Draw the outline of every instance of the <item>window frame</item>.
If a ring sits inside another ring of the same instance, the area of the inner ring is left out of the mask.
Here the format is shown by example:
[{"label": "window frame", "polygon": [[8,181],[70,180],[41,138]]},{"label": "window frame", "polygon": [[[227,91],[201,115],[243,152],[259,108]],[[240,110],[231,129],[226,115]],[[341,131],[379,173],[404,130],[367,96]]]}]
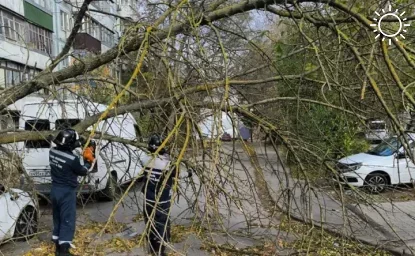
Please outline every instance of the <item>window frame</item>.
[{"label": "window frame", "polygon": [[[25,125],[24,130],[29,131],[51,131],[51,124],[50,120],[46,119],[32,119],[30,120],[25,120]],[[46,139],[42,140],[26,140],[25,143],[25,147],[31,149],[50,148],[50,141]],[[48,129],[43,129],[45,127],[40,127],[36,128],[36,124],[40,124],[45,126],[48,125]],[[27,129],[29,127],[32,129]],[[42,129],[38,129],[38,128],[42,128]]]},{"label": "window frame", "polygon": [[31,23],[28,23],[28,31],[29,29],[28,38],[28,43],[31,43],[34,47],[35,49],[48,54],[52,54],[52,34],[51,32],[36,25]]},{"label": "window frame", "polygon": [[0,34],[1,34],[8,40],[13,41],[17,41],[21,42],[24,41],[25,31],[25,22],[24,20],[17,17],[11,13],[3,10],[0,10],[0,20],[2,25],[2,29],[0,30]]},{"label": "window frame", "polygon": [[81,119],[72,118],[69,118],[65,119],[56,119],[55,122],[55,130],[62,130],[66,128],[71,128],[71,127],[76,125],[82,121]]},{"label": "window frame", "polygon": [[[39,71],[31,67],[15,63],[14,62],[5,60],[5,61],[0,62],[0,72],[4,70],[4,87],[0,87],[1,88],[9,88],[14,86],[20,83],[21,82],[29,80],[34,77],[35,74]],[[16,79],[16,73],[18,73],[19,79]],[[0,81],[0,84],[2,84],[2,81]]]},{"label": "window frame", "polygon": [[71,32],[71,31],[73,28],[73,19],[71,14],[61,9],[60,12],[60,18],[61,26],[60,24],[61,30],[65,32],[65,36],[69,36],[67,34],[67,32]]}]

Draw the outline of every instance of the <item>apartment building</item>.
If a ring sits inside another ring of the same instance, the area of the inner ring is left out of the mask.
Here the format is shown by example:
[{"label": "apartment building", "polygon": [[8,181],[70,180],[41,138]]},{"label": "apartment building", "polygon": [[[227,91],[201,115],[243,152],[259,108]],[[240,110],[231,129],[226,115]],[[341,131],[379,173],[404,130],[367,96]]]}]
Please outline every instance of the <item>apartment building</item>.
[{"label": "apartment building", "polygon": [[50,5],[45,5],[47,1],[37,0],[30,1],[28,0],[0,0],[0,19],[1,23],[0,32],[0,89],[8,88],[32,77],[38,72],[46,67],[51,55],[53,54],[53,16]]},{"label": "apartment building", "polygon": [[[117,14],[117,5],[114,0],[101,0],[99,1],[93,1],[90,5],[89,10],[83,20],[82,28],[77,35],[73,44],[73,49],[72,53],[79,56],[83,56],[87,54],[99,54],[104,52],[111,48],[117,43],[120,36],[119,29],[119,22],[116,17],[107,14]],[[54,21],[55,35],[54,33],[55,44],[54,48],[56,53],[61,52],[69,35],[72,30],[75,17],[83,2],[80,0],[67,0],[65,1],[58,1],[54,2]],[[73,60],[69,57],[68,59],[63,61],[58,68],[62,68],[68,66]]]},{"label": "apartment building", "polygon": [[137,21],[139,16],[139,1],[137,0],[117,0],[117,11],[119,16],[127,18],[125,19],[120,20],[120,31],[124,31],[124,29],[128,26],[131,21]]},{"label": "apartment building", "polygon": [[[121,35],[120,30],[119,19],[109,14],[117,14],[117,3],[113,0],[102,0],[98,1],[94,1],[90,4],[89,9],[83,20],[81,29],[76,36],[72,46],[73,48],[71,52],[72,56],[64,60],[58,68],[62,68],[72,64],[78,57],[83,57],[87,55],[98,54],[105,52],[116,45]],[[55,5],[57,15],[55,19],[56,27],[56,49],[59,53],[64,46],[69,35],[72,30],[75,17],[83,2],[79,0],[66,0],[66,2],[60,2]],[[66,90],[62,91],[63,98],[73,97],[72,92],[86,92],[91,88],[96,87],[96,83],[92,80],[82,81],[66,86]],[[103,71],[99,75],[107,78],[116,79],[119,68],[115,63],[106,65],[99,70]]]},{"label": "apartment building", "polygon": [[[0,91],[9,88],[31,78],[50,64],[51,60],[61,52],[72,29],[75,17],[84,0],[0,0]],[[62,60],[56,68],[56,71],[72,64],[75,59],[71,56],[84,56],[90,54],[100,54],[115,46],[121,35],[121,19],[107,14],[117,14],[121,16],[127,15],[131,17],[134,12],[133,6],[138,7],[138,1],[132,0],[125,1],[107,0],[95,0],[91,4],[83,22],[82,27],[76,37],[69,55]],[[22,104],[41,97],[49,97],[45,91],[40,91],[17,101],[4,112],[0,113],[0,129],[5,129],[18,125],[18,118]],[[104,72],[115,78],[118,69],[117,63],[103,67]],[[58,90],[58,95],[62,95],[62,99],[72,96],[67,94],[68,90]],[[71,89],[76,90],[80,87],[94,85],[89,83],[85,84],[73,84]]]},{"label": "apartment building", "polygon": [[[17,84],[32,77],[38,72],[46,68],[52,59],[62,50],[73,27],[74,18],[84,0],[63,0],[59,1],[51,0],[0,0],[0,90]],[[82,56],[89,54],[100,54],[115,46],[121,34],[122,19],[109,15],[114,14],[125,17],[137,17],[138,0],[95,0],[91,4],[83,22],[82,28],[76,36],[71,53],[75,55]],[[61,69],[71,64],[75,60],[69,56],[58,65],[57,69]]]}]

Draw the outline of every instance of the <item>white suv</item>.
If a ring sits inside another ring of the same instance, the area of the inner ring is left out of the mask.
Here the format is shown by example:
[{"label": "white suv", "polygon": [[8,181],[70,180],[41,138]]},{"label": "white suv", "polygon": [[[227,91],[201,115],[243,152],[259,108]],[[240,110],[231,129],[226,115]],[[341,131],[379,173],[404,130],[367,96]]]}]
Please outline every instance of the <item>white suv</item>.
[{"label": "white suv", "polygon": [[[378,193],[383,192],[388,185],[411,183],[414,179],[415,175],[415,165],[404,151],[404,148],[397,136],[387,139],[377,146],[366,153],[361,153],[353,155],[341,159],[336,163],[336,168],[339,173],[339,178],[341,182],[358,187],[366,186],[371,193]],[[415,133],[410,133],[407,137],[411,151],[410,154],[414,154]]]}]

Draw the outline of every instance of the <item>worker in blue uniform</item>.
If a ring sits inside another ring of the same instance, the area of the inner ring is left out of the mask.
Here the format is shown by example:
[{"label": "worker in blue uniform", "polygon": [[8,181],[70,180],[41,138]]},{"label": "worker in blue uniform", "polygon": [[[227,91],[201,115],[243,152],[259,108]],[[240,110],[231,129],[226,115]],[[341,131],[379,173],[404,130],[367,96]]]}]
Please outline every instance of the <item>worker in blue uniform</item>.
[{"label": "worker in blue uniform", "polygon": [[86,176],[90,167],[90,163],[84,160],[85,164],[81,164],[79,157],[73,153],[73,149],[80,146],[79,137],[78,133],[72,129],[66,129],[59,132],[59,133],[53,141],[57,147],[51,148],[49,156],[51,171],[52,182],[51,197],[53,212],[53,226],[52,240],[56,246],[55,255],[68,256],[72,255],[69,250],[72,246],[72,241],[75,233],[76,211],[76,192],[78,185],[78,176]]},{"label": "worker in blue uniform", "polygon": [[145,169],[146,176],[143,188],[143,192],[145,196],[144,205],[144,217],[146,225],[149,229],[147,236],[149,246],[149,250],[152,255],[158,255],[163,256],[167,255],[165,251],[166,245],[170,239],[170,222],[169,217],[170,211],[173,180],[176,175],[176,171],[170,160],[170,157],[164,148],[159,150],[157,155],[154,154],[162,144],[162,140],[160,136],[154,135],[149,138],[148,146],[151,156],[144,157],[143,162]]}]

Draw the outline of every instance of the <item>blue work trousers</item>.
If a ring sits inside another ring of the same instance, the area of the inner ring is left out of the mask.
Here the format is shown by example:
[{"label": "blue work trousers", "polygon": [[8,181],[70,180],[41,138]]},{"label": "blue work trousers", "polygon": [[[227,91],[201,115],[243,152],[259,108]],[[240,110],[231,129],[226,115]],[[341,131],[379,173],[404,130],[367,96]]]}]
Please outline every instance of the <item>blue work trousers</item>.
[{"label": "blue work trousers", "polygon": [[147,238],[150,246],[150,250],[157,255],[163,255],[166,246],[165,244],[169,242],[170,238],[170,222],[169,213],[171,204],[169,200],[165,201],[162,203],[156,203],[151,200],[145,200],[144,207],[144,213],[145,223],[149,225],[149,232]]},{"label": "blue work trousers", "polygon": [[53,236],[59,237],[59,242],[67,242],[71,243],[74,237],[76,220],[76,188],[66,186],[52,185],[51,194],[51,198],[53,210]]}]

